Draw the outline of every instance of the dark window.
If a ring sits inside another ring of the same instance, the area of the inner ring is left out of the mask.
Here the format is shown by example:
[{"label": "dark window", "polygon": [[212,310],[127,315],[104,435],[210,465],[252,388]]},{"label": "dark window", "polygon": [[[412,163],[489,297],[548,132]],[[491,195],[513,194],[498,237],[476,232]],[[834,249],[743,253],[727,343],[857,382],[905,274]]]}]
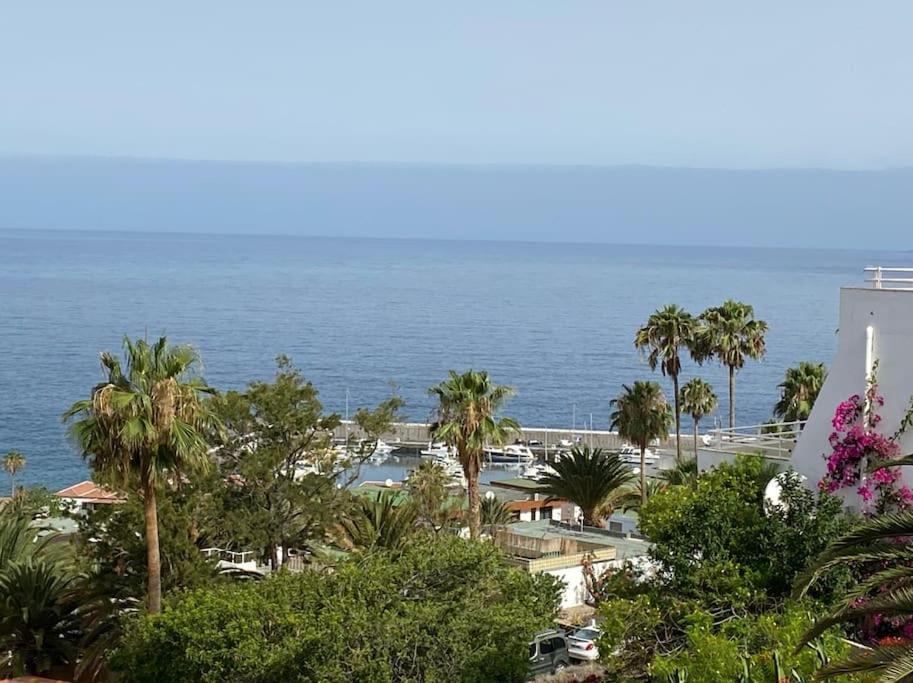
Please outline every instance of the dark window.
[{"label": "dark window", "polygon": [[553,508],[549,506],[550,507],[544,507],[540,509],[540,519],[551,519],[552,513]]},{"label": "dark window", "polygon": [[547,655],[552,653],[555,648],[553,644],[554,639],[547,640],[542,640],[539,644],[540,655]]},{"label": "dark window", "polygon": [[565,641],[561,638],[556,637],[550,640],[552,648],[551,649],[555,651],[560,651],[566,648]]},{"label": "dark window", "polygon": [[610,521],[609,526],[609,530],[615,532],[621,533],[623,529],[623,523]]}]

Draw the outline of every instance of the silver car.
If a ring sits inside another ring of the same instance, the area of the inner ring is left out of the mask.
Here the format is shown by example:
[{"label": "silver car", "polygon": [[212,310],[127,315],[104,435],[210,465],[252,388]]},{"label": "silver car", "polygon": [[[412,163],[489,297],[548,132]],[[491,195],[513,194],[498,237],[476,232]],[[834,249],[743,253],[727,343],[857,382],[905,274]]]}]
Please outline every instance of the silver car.
[{"label": "silver car", "polygon": [[596,643],[598,639],[602,634],[600,630],[592,626],[576,630],[567,637],[568,649],[568,653],[571,659],[589,662],[597,660],[599,656],[599,652]]}]

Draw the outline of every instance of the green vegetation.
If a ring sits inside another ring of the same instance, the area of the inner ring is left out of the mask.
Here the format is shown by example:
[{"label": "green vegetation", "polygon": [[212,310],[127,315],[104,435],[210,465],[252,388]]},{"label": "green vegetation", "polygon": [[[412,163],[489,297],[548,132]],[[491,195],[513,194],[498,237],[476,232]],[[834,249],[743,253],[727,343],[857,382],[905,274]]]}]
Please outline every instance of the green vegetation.
[{"label": "green vegetation", "polygon": [[11,451],[6,453],[3,459],[3,468],[10,477],[10,497],[14,497],[16,492],[15,483],[15,475],[25,467],[26,460],[22,453],[15,451]]},{"label": "green vegetation", "polygon": [[641,503],[646,504],[647,487],[645,481],[646,473],[645,452],[650,443],[654,440],[667,437],[669,426],[672,420],[665,397],[659,385],[654,382],[635,381],[633,386],[623,385],[623,392],[609,403],[612,408],[610,429],[617,430],[621,437],[628,440],[640,450],[640,488],[642,496]]},{"label": "green vegetation", "polygon": [[607,507],[617,495],[619,491],[629,484],[633,477],[629,468],[616,454],[584,446],[575,448],[552,464],[552,471],[541,476],[539,480],[544,486],[544,491],[551,499],[560,499],[572,501],[581,509],[584,523],[589,526],[603,526],[603,517],[612,512]]},{"label": "green vegetation", "polygon": [[[436,401],[433,436],[454,446],[468,483],[467,499],[455,495],[445,469],[424,461],[402,486],[351,489],[360,467],[402,415],[403,401],[395,392],[374,408],[358,408],[347,449],[333,445],[340,415],[324,411],[318,392],[289,358],[279,357],[273,379],[250,382],[243,390],[218,393],[201,380],[197,353],[164,340],[125,342],[124,361],[103,353],[105,380],[65,413],[73,439],[98,482],[121,493],[125,502],[98,507],[83,517],[69,541],[43,527],[43,520],[62,513],[48,491],[14,486],[25,457],[11,452],[3,461],[14,494],[0,512],[0,675],[42,674],[83,681],[430,681],[522,681],[527,674],[529,638],[554,620],[562,588],[554,579],[510,568],[491,536],[513,519],[505,504],[478,492],[484,448],[506,443],[519,426],[500,412],[513,391],[480,372],[451,373],[428,391]],[[607,681],[792,682],[842,676],[844,681],[913,680],[912,512],[887,515],[860,523],[833,496],[808,490],[793,471],[781,472],[754,455],[698,473],[698,424],[718,406],[712,387],[697,377],[679,387],[682,349],[699,363],[714,357],[730,370],[730,422],[734,420],[735,376],[747,360],[763,356],[766,326],[747,304],[730,301],[695,318],[675,305],[657,310],[637,333],[634,344],[673,382],[674,412],[656,382],[635,381],[611,402],[611,426],[641,451],[639,482],[617,455],[586,447],[574,448],[541,477],[547,495],[577,503],[587,525],[598,525],[616,508],[638,510],[639,530],[651,540],[649,562],[631,563],[600,573],[588,564],[584,576],[601,618],[600,650]],[[805,419],[824,379],[823,366],[803,363],[787,372],[776,413],[786,419]],[[675,422],[677,466],[647,480],[644,453],[653,440],[666,438]],[[681,457],[680,412],[693,418],[695,458]],[[225,566],[226,553],[241,552],[260,566],[256,571]],[[767,502],[764,489],[777,477],[779,503]],[[845,636],[875,645],[863,653],[848,646]],[[472,539],[459,538],[465,521]]]},{"label": "green vegetation", "polygon": [[729,428],[735,428],[735,375],[744,365],[747,359],[759,359],[765,354],[765,336],[769,328],[764,321],[755,319],[753,307],[748,304],[727,299],[721,306],[708,308],[700,316],[702,327],[694,347],[695,358],[700,361],[714,357],[728,369],[729,381]]},{"label": "green vegetation", "polygon": [[699,378],[694,378],[688,382],[681,388],[681,408],[691,416],[693,423],[693,443],[695,464],[697,461],[698,455],[699,423],[704,417],[713,413],[717,409],[718,399],[710,384]]},{"label": "green vegetation", "polygon": [[161,612],[161,571],[156,497],[159,490],[166,482],[178,482],[187,473],[209,465],[207,433],[216,430],[217,421],[202,396],[213,392],[198,375],[199,357],[190,346],[169,346],[164,336],[151,346],[143,340],[124,340],[125,364],[109,353],[103,353],[100,360],[108,378],[92,390],[90,398],[74,403],[63,418],[72,422],[70,430],[74,441],[102,479],[120,489],[136,491],[143,500],[147,551],[147,600],[149,612]]},{"label": "green vegetation", "polygon": [[647,361],[653,371],[659,365],[663,375],[670,377],[673,385],[675,434],[676,438],[676,459],[679,463],[682,459],[681,436],[681,411],[679,385],[679,377],[681,370],[681,362],[680,353],[682,349],[689,350],[694,347],[698,328],[698,321],[689,313],[677,305],[671,304],[654,312],[636,333],[634,343],[637,348],[647,352]]},{"label": "green vegetation", "polygon": [[461,375],[451,370],[448,378],[428,391],[438,402],[436,418],[431,430],[435,437],[455,447],[467,482],[469,537],[479,539],[481,526],[480,513],[479,478],[484,450],[489,445],[503,445],[511,435],[519,431],[519,424],[511,418],[497,417],[497,412],[514,392],[510,387],[494,385],[487,372],[469,370]]},{"label": "green vegetation", "polygon": [[[690,681],[769,680],[775,653],[785,672],[795,669],[805,680],[825,661],[848,652],[836,634],[828,634],[797,652],[816,606],[791,600],[792,582],[827,545],[850,527],[853,520],[833,497],[808,492],[793,473],[780,474],[781,492],[779,505],[765,504],[763,489],[774,473],[757,458],[744,456],[732,465],[722,465],[683,483],[670,485],[652,497],[640,512],[641,529],[655,544],[650,553],[658,571],[644,575],[630,567],[600,577],[595,587],[605,621],[600,651],[614,653],[603,660],[618,680],[686,680]],[[815,599],[829,601],[847,585],[849,577],[844,571],[818,587]],[[747,667],[753,677],[738,679]]]},{"label": "green vegetation", "polygon": [[527,664],[527,643],[533,632],[549,623],[558,602],[554,580],[506,568],[492,544],[462,541],[446,536],[420,536],[396,554],[379,552],[339,565],[334,572],[280,573],[261,582],[237,584],[224,589],[200,589],[181,598],[161,616],[148,616],[133,622],[114,661],[117,669],[128,671],[132,682],[184,681],[219,682],[232,680],[300,682],[397,681],[431,682],[468,681],[523,681]]},{"label": "green vegetation", "polygon": [[784,381],[777,386],[781,391],[781,396],[774,408],[774,416],[786,422],[804,421],[808,419],[814,404],[826,378],[827,372],[823,363],[801,362],[796,366],[786,369]]}]

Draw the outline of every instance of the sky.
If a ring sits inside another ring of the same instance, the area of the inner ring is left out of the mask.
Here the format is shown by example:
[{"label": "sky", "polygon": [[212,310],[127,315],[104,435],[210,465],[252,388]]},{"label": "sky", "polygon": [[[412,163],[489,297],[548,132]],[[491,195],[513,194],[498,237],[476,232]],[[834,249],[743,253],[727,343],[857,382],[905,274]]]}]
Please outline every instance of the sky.
[{"label": "sky", "polygon": [[379,161],[394,162],[642,165],[753,169],[785,168],[874,169],[913,165],[913,4],[907,0],[771,0],[753,3],[725,1],[498,0],[349,2],[162,0],[153,3],[83,0],[74,3],[17,2],[4,5],[0,36],[0,155],[118,156],[253,161]]}]

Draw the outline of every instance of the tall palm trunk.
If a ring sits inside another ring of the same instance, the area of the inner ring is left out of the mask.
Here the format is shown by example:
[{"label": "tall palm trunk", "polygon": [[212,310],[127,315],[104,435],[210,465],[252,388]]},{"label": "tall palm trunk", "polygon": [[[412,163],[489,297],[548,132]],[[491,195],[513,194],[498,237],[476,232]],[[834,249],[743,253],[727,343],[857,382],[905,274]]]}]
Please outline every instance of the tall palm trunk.
[{"label": "tall palm trunk", "polygon": [[647,492],[645,482],[645,455],[646,445],[641,443],[640,448],[640,476],[641,502],[642,506],[646,504],[647,500]]},{"label": "tall palm trunk", "polygon": [[15,495],[15,479],[14,475],[10,474],[11,486],[11,491],[10,496],[12,499]]},{"label": "tall palm trunk", "polygon": [[156,497],[154,485],[147,481],[144,485],[144,500],[145,534],[146,538],[148,579],[147,584],[147,605],[149,613],[156,614],[161,612],[161,567]]},{"label": "tall palm trunk", "polygon": [[467,460],[467,464],[464,473],[467,480],[467,485],[469,516],[469,524],[470,538],[475,540],[480,537],[481,516],[480,511],[479,478],[479,464],[477,458],[472,457]]},{"label": "tall palm trunk", "polygon": [[729,428],[734,430],[735,424],[735,369],[733,365],[728,366],[729,374]]},{"label": "tall palm trunk", "polygon": [[698,463],[698,451],[699,429],[698,425],[699,421],[697,419],[693,419],[693,433],[694,451],[695,467],[699,472]]},{"label": "tall palm trunk", "polygon": [[677,373],[672,375],[673,388],[674,392],[674,406],[676,450],[676,460],[677,464],[681,464],[682,460],[681,433],[681,414],[678,375]]}]

